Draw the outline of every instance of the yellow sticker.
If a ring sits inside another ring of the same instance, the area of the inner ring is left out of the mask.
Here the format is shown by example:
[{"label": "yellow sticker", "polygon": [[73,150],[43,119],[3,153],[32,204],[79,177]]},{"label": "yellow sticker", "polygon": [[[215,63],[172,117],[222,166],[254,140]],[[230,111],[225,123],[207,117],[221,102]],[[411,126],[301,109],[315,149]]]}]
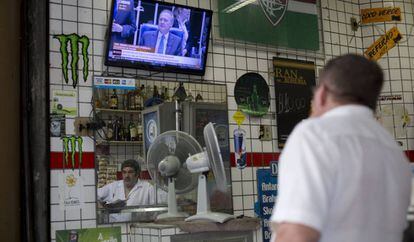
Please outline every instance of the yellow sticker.
[{"label": "yellow sticker", "polygon": [[397,27],[393,27],[393,28],[389,30],[386,34],[382,36],[378,39],[364,52],[367,57],[371,60],[377,60],[379,59],[391,49],[401,40],[402,36],[399,31]]},{"label": "yellow sticker", "polygon": [[387,7],[385,8],[377,8],[361,9],[360,13],[361,21],[362,24],[379,22],[400,21],[401,21],[401,11],[399,7]]},{"label": "yellow sticker", "polygon": [[245,118],[245,115],[240,111],[236,111],[233,116],[233,120],[235,120],[238,125],[240,125],[244,122]]}]

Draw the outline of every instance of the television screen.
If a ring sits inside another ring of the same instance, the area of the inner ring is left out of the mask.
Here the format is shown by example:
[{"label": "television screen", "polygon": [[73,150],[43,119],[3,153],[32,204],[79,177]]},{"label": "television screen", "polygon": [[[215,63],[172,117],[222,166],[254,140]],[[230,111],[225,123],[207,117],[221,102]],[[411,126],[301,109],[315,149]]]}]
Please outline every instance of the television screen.
[{"label": "television screen", "polygon": [[113,0],[107,44],[105,64],[111,66],[127,67],[154,70],[175,72],[199,75],[204,75],[208,43],[211,25],[212,11],[198,8],[163,2],[147,0]]}]

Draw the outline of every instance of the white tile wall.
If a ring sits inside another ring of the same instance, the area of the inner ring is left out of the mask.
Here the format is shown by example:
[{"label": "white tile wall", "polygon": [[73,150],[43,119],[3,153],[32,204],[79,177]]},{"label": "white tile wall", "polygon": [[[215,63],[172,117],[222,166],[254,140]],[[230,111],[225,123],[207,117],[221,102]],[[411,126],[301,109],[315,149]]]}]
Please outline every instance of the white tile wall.
[{"label": "white tile wall", "polygon": [[[92,93],[91,88],[93,74],[101,75],[103,71],[136,75],[149,75],[151,72],[145,71],[103,66],[103,56],[105,33],[111,0],[52,0],[49,5],[50,19],[50,81],[51,89],[73,89],[70,85],[64,84],[60,64],[59,43],[52,35],[75,33],[88,36],[92,40],[89,48],[90,72],[87,82],[83,81],[81,73],[78,87],[79,107],[79,116],[90,116],[91,106],[90,102]],[[349,24],[350,16],[359,19],[359,8],[387,6],[389,3],[382,1],[354,0],[333,1],[321,0],[321,15],[326,59],[321,59],[291,54],[278,54],[281,57],[314,61],[318,69],[322,67],[326,60],[344,53],[353,52],[361,53],[386,30],[395,24],[381,24],[362,26],[355,32],[351,31]],[[257,71],[269,82],[271,95],[271,105],[270,112],[275,112],[274,88],[271,75],[272,67],[271,60],[276,54],[275,50],[255,49],[235,46],[226,41],[224,46],[210,42],[205,79],[217,83],[225,83],[227,86],[230,129],[230,137],[237,126],[231,118],[237,108],[234,98],[233,90],[237,78],[249,71]],[[402,102],[412,120],[414,119],[413,100],[413,80],[414,72],[412,66],[414,62],[413,3],[409,0],[393,1],[395,6],[401,6],[403,13],[403,21],[397,25],[404,37],[401,43],[378,61],[385,71],[386,82],[383,89],[383,94],[401,94],[403,98]],[[51,238],[55,240],[55,231],[60,229],[96,227],[95,194],[95,170],[81,170],[85,180],[85,207],[81,210],[68,212],[59,210],[58,179],[60,171],[51,170]],[[247,133],[246,147],[248,152],[279,152],[277,145],[277,121],[267,116],[263,118],[247,118],[242,127]],[[231,172],[234,198],[233,203],[235,215],[253,216],[253,205],[257,195],[256,168],[249,167],[241,171],[236,168],[231,168]],[[259,142],[257,132],[260,124],[272,124],[273,141]],[[168,1],[204,8],[210,8],[217,5],[215,0],[170,0]],[[406,138],[397,139],[403,143],[403,149],[414,150],[414,130],[413,121],[408,126]],[[190,79],[200,80],[200,77],[177,74],[161,74],[154,74],[153,77],[167,80]],[[51,139],[51,151],[62,151],[62,145],[60,139]],[[93,151],[93,141],[85,137],[84,142],[84,151]],[[147,230],[141,241],[154,241],[154,232]],[[130,231],[127,224],[122,224],[123,241],[128,241],[127,236]],[[66,125],[68,133],[73,133],[73,119],[69,119]],[[255,234],[255,241],[261,241],[261,230]],[[168,234],[163,234],[162,241],[169,241]],[[178,232],[172,230],[168,233]]]}]

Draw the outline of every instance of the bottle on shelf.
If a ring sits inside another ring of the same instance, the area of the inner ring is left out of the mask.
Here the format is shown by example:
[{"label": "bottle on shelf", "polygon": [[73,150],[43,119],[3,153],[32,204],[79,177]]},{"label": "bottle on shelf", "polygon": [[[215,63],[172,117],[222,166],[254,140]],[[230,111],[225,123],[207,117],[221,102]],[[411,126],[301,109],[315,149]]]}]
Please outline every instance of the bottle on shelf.
[{"label": "bottle on shelf", "polygon": [[119,118],[120,126],[120,134],[119,141],[126,141],[127,133],[126,133],[124,121],[122,117]]},{"label": "bottle on shelf", "polygon": [[185,99],[185,101],[192,102],[194,101],[194,97],[193,97],[191,89],[190,88],[187,96]]},{"label": "bottle on shelf", "polygon": [[108,121],[106,127],[107,125],[106,132],[106,139],[108,140],[112,140],[113,138],[114,132],[113,128],[112,116],[108,116]]},{"label": "bottle on shelf", "polygon": [[147,93],[146,88],[144,84],[142,84],[139,91],[139,96],[140,100],[139,101],[141,104],[141,106],[140,110],[144,109],[144,105],[147,98]]},{"label": "bottle on shelf", "polygon": [[128,99],[128,110],[136,110],[135,101],[135,96],[136,90],[132,91],[129,91],[127,95]]},{"label": "bottle on shelf", "polygon": [[116,89],[113,89],[113,92],[111,96],[110,97],[110,109],[118,109],[118,96],[116,92]]},{"label": "bottle on shelf", "polygon": [[164,93],[163,99],[165,102],[169,102],[171,101],[170,98],[169,92],[168,88],[164,86],[163,89],[163,95]]},{"label": "bottle on shelf", "polygon": [[138,136],[137,132],[137,128],[134,122],[133,121],[133,116],[131,113],[130,117],[130,121],[128,125],[129,135],[130,136],[129,140],[132,141],[137,141],[137,134]]},{"label": "bottle on shelf", "polygon": [[113,130],[113,140],[117,141],[121,141],[122,139],[121,140],[122,131],[121,122],[120,117],[119,119],[116,115],[114,119]]},{"label": "bottle on shelf", "polygon": [[143,128],[142,123],[138,123],[137,132],[137,140],[139,141],[143,141]]},{"label": "bottle on shelf", "polygon": [[142,110],[143,105],[143,101],[142,92],[141,88],[137,90],[136,89],[135,96],[135,108],[136,106],[135,110]]},{"label": "bottle on shelf", "polygon": [[122,109],[127,110],[129,109],[129,105],[128,100],[129,102],[128,98],[128,94],[124,92],[122,95]]},{"label": "bottle on shelf", "polygon": [[155,84],[153,88],[153,93],[152,97],[155,98],[160,98],[160,95],[158,91],[158,88]]},{"label": "bottle on shelf", "polygon": [[150,85],[147,85],[145,89],[145,90],[144,94],[145,93],[143,97],[143,103],[144,105],[146,101],[151,98],[153,93],[152,89]]},{"label": "bottle on shelf", "polygon": [[203,98],[199,92],[196,96],[195,101],[196,102],[202,102],[203,100]]}]

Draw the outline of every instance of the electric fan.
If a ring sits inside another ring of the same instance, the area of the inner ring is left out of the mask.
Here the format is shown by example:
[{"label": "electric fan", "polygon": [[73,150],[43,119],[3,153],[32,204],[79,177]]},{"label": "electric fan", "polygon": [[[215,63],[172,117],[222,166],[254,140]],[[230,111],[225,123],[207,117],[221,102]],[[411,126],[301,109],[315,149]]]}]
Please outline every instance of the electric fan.
[{"label": "electric fan", "polygon": [[177,207],[176,194],[186,193],[194,189],[197,184],[197,174],[191,174],[183,165],[188,157],[203,151],[203,149],[195,139],[187,133],[179,131],[167,131],[156,137],[149,149],[147,157],[147,166],[151,177],[161,189],[168,191],[168,212],[163,214],[158,215],[157,219],[162,219],[186,217],[189,215],[188,214],[177,211]]},{"label": "electric fan", "polygon": [[217,189],[223,192],[227,192],[227,182],[219,145],[213,123],[209,122],[204,128],[203,134],[206,146],[204,151],[191,156],[186,160],[186,164],[189,171],[194,174],[199,172],[198,179],[197,206],[197,214],[187,218],[185,221],[201,220],[205,220],[222,223],[233,218],[233,215],[225,214],[226,213],[211,212],[210,207],[210,202],[207,193],[207,182],[205,173],[212,169],[215,178]]}]

